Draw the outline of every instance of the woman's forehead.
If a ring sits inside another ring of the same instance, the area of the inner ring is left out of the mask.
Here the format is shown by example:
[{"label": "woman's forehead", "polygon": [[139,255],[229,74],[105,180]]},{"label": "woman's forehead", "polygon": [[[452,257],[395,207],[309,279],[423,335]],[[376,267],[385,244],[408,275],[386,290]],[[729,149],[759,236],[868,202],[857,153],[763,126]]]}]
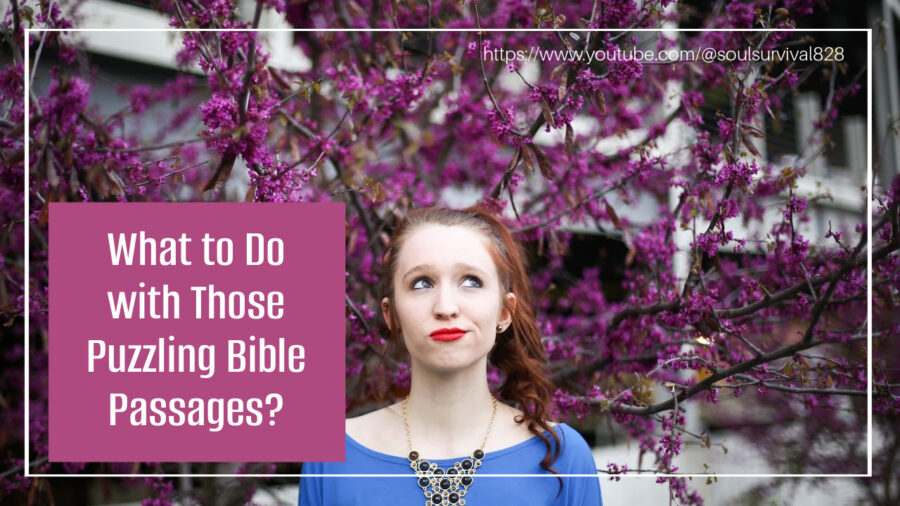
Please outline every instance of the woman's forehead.
[{"label": "woman's forehead", "polygon": [[436,266],[449,266],[459,264],[470,264],[496,275],[496,267],[488,249],[489,239],[484,233],[470,226],[458,225],[451,226],[435,224],[426,224],[415,227],[405,238],[399,252],[398,265],[400,271],[404,271],[421,264]]}]

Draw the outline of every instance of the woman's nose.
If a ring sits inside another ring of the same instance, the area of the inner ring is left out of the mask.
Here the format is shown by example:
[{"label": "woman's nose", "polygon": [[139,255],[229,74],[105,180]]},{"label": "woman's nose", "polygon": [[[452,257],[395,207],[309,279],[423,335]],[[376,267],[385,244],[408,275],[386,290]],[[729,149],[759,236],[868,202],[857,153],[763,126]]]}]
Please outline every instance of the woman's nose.
[{"label": "woman's nose", "polygon": [[450,318],[458,316],[459,311],[457,302],[454,294],[452,288],[448,287],[443,287],[437,291],[434,309],[435,316],[439,318]]}]

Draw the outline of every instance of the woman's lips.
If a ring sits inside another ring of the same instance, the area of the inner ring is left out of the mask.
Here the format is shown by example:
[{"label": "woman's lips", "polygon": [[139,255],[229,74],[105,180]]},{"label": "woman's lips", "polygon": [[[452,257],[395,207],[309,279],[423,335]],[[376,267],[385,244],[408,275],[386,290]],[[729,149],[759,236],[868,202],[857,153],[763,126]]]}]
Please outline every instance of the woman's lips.
[{"label": "woman's lips", "polygon": [[440,329],[433,331],[430,335],[431,338],[436,341],[445,342],[454,341],[460,339],[467,332],[457,328],[446,328],[444,329]]}]

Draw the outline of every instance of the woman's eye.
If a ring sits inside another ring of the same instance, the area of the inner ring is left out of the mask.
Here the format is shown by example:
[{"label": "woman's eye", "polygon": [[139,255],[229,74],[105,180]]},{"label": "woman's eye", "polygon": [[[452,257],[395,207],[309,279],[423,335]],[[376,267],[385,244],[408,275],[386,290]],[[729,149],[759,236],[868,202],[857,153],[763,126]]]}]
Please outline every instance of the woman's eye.
[{"label": "woman's eye", "polygon": [[429,288],[433,286],[431,282],[428,278],[417,278],[411,286],[411,289],[416,290],[418,289]]},{"label": "woman's eye", "polygon": [[461,286],[466,287],[478,288],[482,287],[482,283],[477,277],[471,276],[467,276],[462,280]]}]

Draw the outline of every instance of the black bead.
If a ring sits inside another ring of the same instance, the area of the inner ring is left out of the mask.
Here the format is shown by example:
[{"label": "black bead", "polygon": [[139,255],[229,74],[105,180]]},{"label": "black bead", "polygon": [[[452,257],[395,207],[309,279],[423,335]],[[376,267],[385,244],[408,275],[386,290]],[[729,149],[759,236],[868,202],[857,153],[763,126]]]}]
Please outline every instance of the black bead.
[{"label": "black bead", "polygon": [[469,476],[464,476],[461,481],[464,486],[468,486],[472,484],[473,478]]},{"label": "black bead", "polygon": [[459,495],[456,493],[452,493],[449,495],[449,499],[450,503],[457,503],[459,499]]},{"label": "black bead", "polygon": [[451,481],[445,478],[441,480],[440,484],[440,488],[443,489],[449,489],[451,485]]},{"label": "black bead", "polygon": [[448,475],[454,475],[458,474],[458,470],[454,467],[450,468],[449,468],[447,472]]},{"label": "black bead", "polygon": [[437,504],[441,504],[443,500],[443,497],[439,494],[437,493],[432,496],[432,503]]},{"label": "black bead", "polygon": [[435,469],[434,474],[437,475],[442,475],[444,474],[444,470],[441,468],[439,467]]},{"label": "black bead", "polygon": [[467,470],[472,468],[473,464],[472,460],[466,459],[461,462],[461,466],[462,468]]},{"label": "black bead", "polygon": [[427,487],[429,483],[429,479],[425,477],[421,477],[418,482],[420,487],[425,488],[423,487]]},{"label": "black bead", "polygon": [[474,451],[473,456],[475,459],[479,459],[479,460],[484,458],[484,452],[480,449],[478,449]]},{"label": "black bead", "polygon": [[419,456],[418,452],[414,451],[411,451],[408,457],[408,458],[410,461],[414,461],[418,460]]},{"label": "black bead", "polygon": [[421,461],[418,466],[419,470],[424,472],[428,470],[431,464],[427,461]]}]

